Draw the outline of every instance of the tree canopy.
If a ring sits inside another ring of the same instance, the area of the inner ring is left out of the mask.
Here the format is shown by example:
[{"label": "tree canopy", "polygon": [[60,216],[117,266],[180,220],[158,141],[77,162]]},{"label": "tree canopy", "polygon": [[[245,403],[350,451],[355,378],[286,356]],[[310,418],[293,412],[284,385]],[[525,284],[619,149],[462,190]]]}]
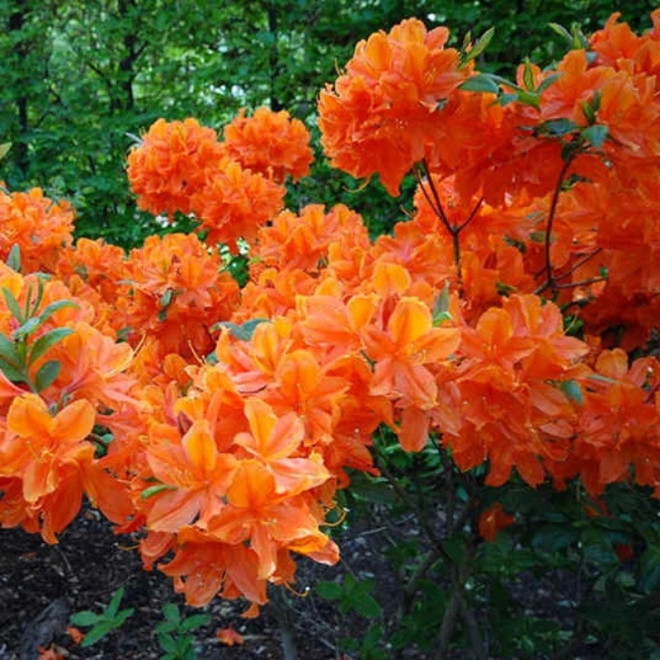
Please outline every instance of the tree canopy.
[{"label": "tree canopy", "polygon": [[[316,98],[326,82],[334,77],[338,64],[347,60],[357,40],[414,14],[430,26],[449,25],[456,43],[469,32],[475,37],[495,25],[495,35],[480,68],[508,72],[528,53],[543,67],[561,50],[561,37],[548,28],[545,42],[538,42],[539,26],[554,22],[568,26],[579,21],[587,31],[594,29],[617,7],[613,0],[446,0],[441,3],[419,0],[315,2],[308,0],[259,0],[250,4],[186,0],[100,0],[94,3],[23,0],[0,0],[5,29],[0,36],[0,50],[5,72],[0,101],[0,140],[12,146],[2,165],[0,176],[12,190],[41,185],[50,196],[72,199],[78,215],[77,230],[80,235],[100,236],[130,246],[154,228],[137,210],[125,186],[125,155],[133,140],[159,116],[171,120],[194,116],[206,125],[222,127],[242,106],[252,110],[261,105],[287,109],[314,129]],[[347,201],[346,181],[319,163],[297,194],[300,201]],[[655,0],[640,0],[622,16],[633,26],[644,26]]]}]

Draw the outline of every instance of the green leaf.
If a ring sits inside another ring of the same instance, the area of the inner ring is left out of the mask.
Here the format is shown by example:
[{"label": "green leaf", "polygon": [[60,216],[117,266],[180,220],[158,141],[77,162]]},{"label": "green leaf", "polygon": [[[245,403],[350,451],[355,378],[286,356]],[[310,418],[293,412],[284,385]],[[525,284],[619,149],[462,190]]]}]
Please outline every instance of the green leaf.
[{"label": "green leaf", "polygon": [[33,333],[39,328],[42,323],[38,317],[33,317],[27,319],[23,324],[12,333],[15,340],[21,340],[27,337]]},{"label": "green leaf", "polygon": [[172,603],[168,603],[163,608],[163,613],[166,619],[177,624],[180,623],[181,618],[179,610],[177,605]]},{"label": "green leaf", "polygon": [[197,614],[186,618],[180,625],[180,630],[186,632],[194,630],[200,627],[208,624],[211,620],[211,616],[206,614]]},{"label": "green leaf", "polygon": [[540,109],[540,103],[539,96],[537,92],[529,91],[522,91],[517,93],[518,100],[521,104]]},{"label": "green leaf", "polygon": [[550,75],[541,82],[535,91],[540,94],[552,85],[557,80],[562,76],[558,72]]},{"label": "green leaf", "polygon": [[454,536],[443,541],[441,546],[454,563],[460,563],[463,559],[466,553],[466,542],[464,538],[458,536]]},{"label": "green leaf", "polygon": [[525,86],[528,91],[534,91],[534,81],[533,70],[529,58],[525,58],[523,70],[523,82]]},{"label": "green leaf", "polygon": [[176,490],[177,487],[166,484],[159,484],[149,487],[142,491],[141,495],[141,499],[145,500],[165,490]]},{"label": "green leaf", "polygon": [[9,254],[7,258],[6,264],[14,271],[20,273],[21,267],[21,255],[20,248],[19,244],[14,244],[11,249]]},{"label": "green leaf", "polygon": [[578,126],[572,120],[566,119],[557,119],[544,122],[538,127],[537,132],[542,135],[561,136],[569,134],[575,130]]},{"label": "green leaf", "polygon": [[552,22],[548,23],[548,25],[553,31],[561,37],[565,39],[569,47],[572,47],[573,43],[573,38],[570,32],[564,27],[560,24]]},{"label": "green leaf", "polygon": [[71,623],[77,626],[89,627],[94,625],[99,622],[103,618],[101,616],[91,611],[87,610],[83,610],[72,615],[70,619]]},{"label": "green leaf", "polygon": [[7,362],[17,367],[20,367],[22,362],[16,348],[15,343],[2,333],[0,333],[0,358],[3,358]]},{"label": "green leaf", "polygon": [[12,144],[11,142],[6,142],[8,143],[4,143],[0,144],[0,160],[4,158],[6,156],[10,149]]},{"label": "green leaf", "polygon": [[171,635],[165,634],[159,634],[158,637],[159,644],[164,651],[174,654],[177,650],[177,645],[175,641]]},{"label": "green leaf", "polygon": [[350,599],[350,606],[355,612],[367,618],[371,618],[378,617],[381,612],[381,608],[378,602],[369,594],[360,592]]},{"label": "green leaf", "polygon": [[35,379],[35,385],[38,392],[40,392],[52,384],[58,376],[61,370],[61,363],[56,360],[51,360],[44,363],[37,372]]},{"label": "green leaf", "polygon": [[119,611],[113,619],[112,624],[113,622],[113,627],[120,627],[124,623],[126,619],[133,615],[134,611],[134,608],[130,608]]},{"label": "green leaf", "polygon": [[90,646],[101,640],[113,627],[110,622],[103,621],[105,622],[100,623],[86,633],[84,638],[81,643],[81,647],[85,648]]},{"label": "green leaf", "polygon": [[63,339],[73,333],[72,328],[56,328],[46,333],[37,339],[32,346],[28,359],[28,364],[30,364],[42,356],[51,348]]},{"label": "green leaf", "polygon": [[641,576],[640,583],[643,590],[648,593],[653,592],[660,588],[660,546],[651,545],[643,553],[641,559]]},{"label": "green leaf", "polygon": [[582,136],[592,144],[597,149],[601,148],[608,135],[608,128],[606,125],[598,124],[594,124],[582,130]]},{"label": "green leaf", "polygon": [[80,306],[78,304],[72,301],[66,300],[60,300],[50,304],[43,310],[39,316],[39,317],[43,323],[46,320],[56,312],[62,309],[67,308],[77,308]]},{"label": "green leaf", "polygon": [[108,617],[113,617],[118,613],[119,606],[124,594],[124,587],[121,587],[115,591],[105,611],[105,615]]},{"label": "green leaf", "polygon": [[447,280],[441,293],[435,299],[433,313],[433,326],[439,326],[446,320],[451,320],[452,316],[449,312],[449,284]]},{"label": "green leaf", "polygon": [[566,395],[569,400],[574,401],[579,405],[583,405],[583,398],[581,389],[578,383],[573,380],[561,382],[560,387],[561,391]]},{"label": "green leaf", "polygon": [[174,292],[174,290],[170,289],[169,289],[161,296],[160,303],[163,308],[166,308],[171,302],[173,298]]},{"label": "green leaf", "polygon": [[490,43],[494,35],[495,31],[495,27],[490,27],[476,42],[471,50],[465,53],[464,63],[466,63],[478,57],[483,53]]},{"label": "green leaf", "polygon": [[262,323],[270,321],[268,319],[260,318],[256,319],[252,319],[239,325],[231,322],[220,322],[215,324],[211,329],[212,331],[216,331],[223,327],[229,328],[231,335],[237,339],[244,341],[250,341],[257,326]]},{"label": "green leaf", "polygon": [[579,530],[570,526],[567,522],[559,524],[546,524],[540,527],[534,536],[532,542],[532,546],[538,550],[551,553],[569,546],[576,542],[579,538],[580,534]]},{"label": "green leaf", "polygon": [[10,381],[17,382],[25,382],[25,373],[22,368],[19,368],[12,364],[6,362],[4,358],[0,357],[0,369]]},{"label": "green leaf", "polygon": [[321,597],[327,600],[336,600],[341,598],[343,594],[343,589],[342,585],[335,582],[327,581],[321,581],[316,586],[316,591]]},{"label": "green leaf", "polygon": [[495,81],[492,75],[481,73],[468,79],[458,87],[464,91],[469,91],[487,93],[499,94],[500,90],[499,86]]},{"label": "green leaf", "polygon": [[18,302],[12,293],[6,287],[2,287],[2,292],[6,303],[14,318],[21,324],[25,322],[22,311]]}]

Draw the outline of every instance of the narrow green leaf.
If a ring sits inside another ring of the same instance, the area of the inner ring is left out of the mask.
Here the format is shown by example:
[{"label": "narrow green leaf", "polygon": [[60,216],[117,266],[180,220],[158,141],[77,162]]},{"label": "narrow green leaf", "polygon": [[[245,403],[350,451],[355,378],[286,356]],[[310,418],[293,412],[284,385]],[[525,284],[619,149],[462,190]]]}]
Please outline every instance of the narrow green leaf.
[{"label": "narrow green leaf", "polygon": [[25,372],[20,368],[16,367],[16,366],[5,361],[5,359],[0,356],[0,369],[10,381],[17,382],[25,382]]},{"label": "narrow green leaf", "polygon": [[381,612],[381,608],[378,602],[370,595],[362,592],[359,596],[351,600],[352,608],[359,614],[367,618],[373,618],[379,616]]},{"label": "narrow green leaf", "polygon": [[538,127],[537,131],[541,134],[556,136],[560,136],[568,134],[575,130],[578,126],[571,120],[562,118],[562,119],[549,120],[544,122]]},{"label": "narrow green leaf", "polygon": [[199,614],[197,615],[193,615],[187,618],[181,623],[180,627],[181,631],[188,632],[196,629],[200,627],[208,624],[211,620],[211,616],[206,614]]},{"label": "narrow green leaf", "polygon": [[113,617],[117,614],[119,606],[123,597],[124,593],[124,587],[121,587],[114,592],[110,601],[105,611],[105,616],[108,618]]},{"label": "narrow green leaf", "polygon": [[61,363],[55,360],[51,360],[44,363],[37,372],[35,379],[35,385],[38,392],[42,391],[52,384],[58,376],[61,370]]},{"label": "narrow green leaf", "polygon": [[572,46],[573,42],[573,38],[570,32],[564,27],[560,24],[552,22],[551,21],[548,25],[553,31],[561,37],[564,38],[569,46]]},{"label": "narrow green leaf", "polygon": [[11,249],[7,259],[6,263],[10,268],[16,272],[20,273],[21,267],[21,255],[20,248],[19,244],[14,244]]},{"label": "narrow green leaf", "polygon": [[342,597],[343,591],[342,585],[335,582],[323,581],[316,584],[316,590],[319,595],[326,600],[336,600]]},{"label": "narrow green leaf", "polygon": [[23,339],[27,337],[33,333],[39,328],[42,323],[38,317],[28,318],[20,327],[13,331],[12,335],[15,340],[19,340]]},{"label": "narrow green leaf", "polygon": [[169,603],[163,607],[163,614],[167,620],[178,624],[181,618],[177,604]]},{"label": "narrow green leaf", "polygon": [[99,622],[102,618],[101,616],[91,611],[87,610],[83,610],[72,615],[70,619],[71,623],[77,626],[81,626],[86,627],[92,626]]},{"label": "narrow green leaf", "polygon": [[582,136],[586,139],[597,149],[601,148],[608,135],[608,128],[606,125],[598,124],[594,124],[582,130]]},{"label": "narrow green leaf", "polygon": [[113,627],[107,622],[101,622],[85,634],[85,636],[81,643],[81,647],[85,648],[90,646],[101,640]]},{"label": "narrow green leaf", "polygon": [[168,634],[158,634],[158,640],[161,647],[166,652],[174,654],[177,650],[177,645],[172,636]]},{"label": "narrow green leaf", "polygon": [[538,93],[531,91],[522,91],[517,93],[518,100],[521,104],[530,106],[540,110],[540,101]]},{"label": "narrow green leaf", "polygon": [[112,624],[113,622],[113,627],[117,628],[124,624],[126,619],[133,615],[134,611],[134,608],[130,608],[119,611],[113,619]]},{"label": "narrow green leaf", "polygon": [[174,294],[174,291],[171,289],[169,289],[161,296],[160,303],[163,308],[167,307],[171,302]]},{"label": "narrow green leaf", "polygon": [[500,89],[498,85],[494,80],[492,76],[488,74],[481,73],[468,79],[458,87],[464,91],[468,91],[499,94]]},{"label": "narrow green leaf", "polygon": [[268,322],[268,319],[260,318],[256,319],[252,319],[239,325],[231,322],[220,322],[215,324],[211,329],[212,331],[216,331],[223,327],[229,328],[231,335],[237,339],[245,341],[250,341],[257,326],[262,323]]},{"label": "narrow green leaf", "polygon": [[29,317],[35,315],[41,303],[43,297],[44,289],[44,276],[40,274],[37,280],[37,295],[35,299],[31,309],[28,314]]},{"label": "narrow green leaf", "polygon": [[15,343],[2,333],[0,333],[0,358],[3,358],[7,362],[17,367],[22,366],[20,357],[16,349]]},{"label": "narrow green leaf", "polygon": [[78,304],[72,301],[66,300],[60,300],[50,304],[43,310],[39,316],[39,317],[43,323],[46,320],[56,312],[62,309],[67,308],[79,308]]},{"label": "narrow green leaf", "polygon": [[2,159],[6,156],[10,149],[12,144],[11,142],[6,142],[8,143],[4,143],[0,144],[0,159]]},{"label": "narrow green leaf", "polygon": [[449,283],[445,281],[445,285],[441,293],[435,298],[433,313],[433,326],[439,326],[446,320],[451,320],[452,317],[449,311]]},{"label": "narrow green leaf", "polygon": [[170,485],[164,484],[159,484],[146,488],[141,494],[141,499],[145,500],[165,490],[176,490],[176,487]]},{"label": "narrow green leaf", "polygon": [[490,43],[494,35],[495,31],[495,27],[490,27],[477,41],[469,52],[466,52],[465,62],[468,62],[479,57],[483,53]]},{"label": "narrow green leaf", "polygon": [[541,82],[535,91],[540,94],[552,85],[557,80],[562,76],[558,72],[550,75]]},{"label": "narrow green leaf", "polygon": [[581,389],[578,383],[573,380],[561,382],[560,388],[570,401],[575,401],[579,405],[583,405],[583,398]]},{"label": "narrow green leaf", "polygon": [[56,328],[46,333],[37,339],[32,346],[31,350],[28,357],[28,365],[44,355],[47,351],[66,337],[73,333],[72,328]]},{"label": "narrow green leaf", "polygon": [[529,58],[525,58],[523,72],[523,82],[525,86],[528,91],[534,91],[534,81],[533,70]]},{"label": "narrow green leaf", "polygon": [[25,320],[22,311],[18,302],[12,293],[6,287],[2,287],[2,292],[6,303],[14,318],[21,324],[23,324]]}]

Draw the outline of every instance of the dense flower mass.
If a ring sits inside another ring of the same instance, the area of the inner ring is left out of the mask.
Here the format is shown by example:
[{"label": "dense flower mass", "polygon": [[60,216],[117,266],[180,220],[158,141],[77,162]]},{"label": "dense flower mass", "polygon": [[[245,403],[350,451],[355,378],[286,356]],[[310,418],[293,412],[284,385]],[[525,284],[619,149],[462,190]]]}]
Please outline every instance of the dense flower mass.
[{"label": "dense flower mass", "polygon": [[215,130],[200,126],[195,119],[189,118],[182,122],[178,121],[168,123],[163,118],[155,122],[144,136],[140,144],[133,148],[128,157],[128,176],[131,188],[138,197],[138,207],[155,215],[163,213],[172,216],[176,212],[187,214],[191,212],[191,197],[205,187],[208,177],[218,166],[222,153]]},{"label": "dense flower mass", "polygon": [[226,154],[232,159],[237,161],[244,167],[260,173],[277,183],[283,183],[289,175],[294,182],[308,175],[314,158],[310,145],[310,135],[304,124],[300,120],[293,118],[285,111],[273,112],[267,108],[262,107],[257,109],[252,117],[246,117],[244,110],[229,124],[224,129],[224,138],[223,147]]},{"label": "dense flower mass", "polygon": [[359,178],[378,173],[384,185],[393,196],[397,194],[401,180],[414,163],[422,159],[437,139],[438,111],[442,103],[469,75],[470,67],[461,68],[458,50],[444,47],[450,33],[444,26],[428,31],[418,19],[409,19],[394,27],[387,35],[382,31],[357,44],[354,56],[346,67],[346,72],[321,93],[319,104],[319,123],[322,133],[322,143],[333,165]]},{"label": "dense flower mass", "polygon": [[[298,179],[309,169],[308,134],[298,121],[263,109],[226,127],[224,143],[194,120],[155,123],[129,157],[128,176],[141,208],[157,214],[195,214],[198,233],[152,236],[128,254],[101,241],[71,240],[71,211],[36,192],[0,194],[0,247],[14,267],[0,266],[0,524],[38,531],[51,543],[77,513],[84,493],[124,532],[136,535],[145,567],[160,566],[191,605],[205,605],[216,595],[247,598],[251,616],[267,601],[267,586],[294,583],[296,554],[332,565],[339,550],[325,530],[338,488],[349,486],[351,469],[377,476],[379,466],[372,453],[374,434],[387,431],[407,453],[423,450],[432,438],[439,453],[465,473],[479,467],[486,486],[501,487],[516,475],[531,488],[550,481],[559,490],[574,478],[595,498],[612,482],[634,482],[660,495],[660,362],[649,346],[656,346],[660,308],[660,225],[656,187],[660,174],[657,82],[660,11],[655,11],[653,31],[639,37],[614,17],[590,41],[595,57],[574,49],[550,72],[523,64],[516,83],[489,85],[482,91],[460,86],[478,75],[468,52],[445,48],[449,32],[411,19],[361,42],[337,83],[323,91],[319,103],[324,146],[334,165],[362,178],[378,174],[392,195],[412,167],[419,178],[412,214],[372,242],[360,215],[343,205],[283,210],[284,178]],[[514,510],[475,501],[474,524],[485,541],[515,522]],[[242,290],[230,275],[217,244],[235,249],[241,237],[249,242],[249,280]]]}]

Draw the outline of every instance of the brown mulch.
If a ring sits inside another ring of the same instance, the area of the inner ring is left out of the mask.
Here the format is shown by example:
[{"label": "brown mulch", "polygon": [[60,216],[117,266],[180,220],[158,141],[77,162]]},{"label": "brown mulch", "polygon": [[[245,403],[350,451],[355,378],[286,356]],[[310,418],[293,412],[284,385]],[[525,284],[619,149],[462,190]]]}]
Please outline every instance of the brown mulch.
[{"label": "brown mulch", "polygon": [[[185,606],[182,596],[174,593],[170,579],[158,571],[144,572],[138,553],[127,547],[135,543],[132,538],[114,536],[111,525],[95,511],[87,508],[61,535],[57,545],[46,545],[38,535],[27,534],[22,529],[0,529],[0,660],[37,660],[39,647],[53,647],[72,660],[114,658],[121,660],[150,660],[164,656],[153,629],[163,620],[162,606],[174,602],[186,617],[201,612]],[[343,657],[337,648],[340,637],[359,636],[369,622],[358,617],[347,617],[334,610],[332,604],[314,595],[313,589],[304,597],[275,588],[272,599],[257,619],[244,619],[240,615],[247,607],[246,602],[215,600],[201,611],[212,615],[211,624],[194,631],[196,655],[201,660],[293,657],[294,651],[300,659],[323,660]],[[70,614],[83,610],[102,611],[120,586],[125,590],[120,609],[133,608],[134,612],[120,628],[88,648],[77,646],[66,632]],[[337,567],[326,567],[304,559],[299,561],[297,588],[303,590],[319,581],[336,579],[347,570],[346,561],[353,559],[352,571],[364,564],[371,575],[377,562],[383,563],[382,570],[388,570],[382,558],[359,535],[342,543],[342,564]],[[244,645],[227,647],[216,638],[216,630],[230,626],[244,637]]]}]

